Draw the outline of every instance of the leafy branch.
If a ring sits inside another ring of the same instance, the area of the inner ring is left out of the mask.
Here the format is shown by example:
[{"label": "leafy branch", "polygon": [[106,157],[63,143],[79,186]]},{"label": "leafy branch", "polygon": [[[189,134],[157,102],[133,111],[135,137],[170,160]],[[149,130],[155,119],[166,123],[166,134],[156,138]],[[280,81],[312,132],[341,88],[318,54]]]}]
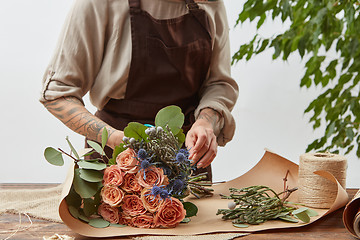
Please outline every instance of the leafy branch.
[{"label": "leafy branch", "polygon": [[307,1],[303,0],[249,0],[244,3],[243,8],[237,19],[235,27],[248,20],[255,23],[258,32],[268,18],[272,20],[279,19],[283,22],[290,22],[290,26],[280,33],[268,38],[262,37],[257,32],[248,43],[241,45],[238,51],[233,55],[232,65],[243,59],[248,61],[254,56],[268,49],[273,49],[272,59],[280,58],[285,61],[293,54],[299,54],[302,59],[306,59],[305,72],[300,81],[300,87],[309,88],[313,85],[322,87],[324,91],[310,103],[304,112],[312,115],[309,121],[315,130],[325,123],[326,127],[323,137],[315,140],[307,147],[306,151],[317,150],[339,153],[339,149],[344,149],[346,155],[357,146],[356,154],[360,157],[360,136],[359,132],[360,112],[360,73],[360,44],[360,13],[360,2],[356,0]]}]

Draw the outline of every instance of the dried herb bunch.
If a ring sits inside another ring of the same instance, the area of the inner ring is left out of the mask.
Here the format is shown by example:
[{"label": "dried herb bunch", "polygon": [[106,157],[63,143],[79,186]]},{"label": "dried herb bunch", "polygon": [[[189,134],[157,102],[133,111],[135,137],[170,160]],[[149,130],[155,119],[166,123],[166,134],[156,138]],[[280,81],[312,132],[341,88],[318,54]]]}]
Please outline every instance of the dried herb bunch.
[{"label": "dried herb bunch", "polygon": [[[216,215],[223,214],[222,219],[229,220],[233,220],[232,222],[235,224],[241,223],[256,224],[262,223],[266,221],[272,219],[276,219],[288,215],[292,211],[296,209],[295,207],[285,205],[285,198],[280,199],[279,195],[283,194],[284,192],[277,194],[269,187],[259,185],[261,186],[252,186],[240,189],[232,188],[229,189],[231,193],[229,196],[221,195],[222,199],[233,199],[235,204],[229,206],[230,209],[219,209]],[[287,189],[286,192],[291,193],[297,189]],[[288,197],[289,193],[285,196]]]}]

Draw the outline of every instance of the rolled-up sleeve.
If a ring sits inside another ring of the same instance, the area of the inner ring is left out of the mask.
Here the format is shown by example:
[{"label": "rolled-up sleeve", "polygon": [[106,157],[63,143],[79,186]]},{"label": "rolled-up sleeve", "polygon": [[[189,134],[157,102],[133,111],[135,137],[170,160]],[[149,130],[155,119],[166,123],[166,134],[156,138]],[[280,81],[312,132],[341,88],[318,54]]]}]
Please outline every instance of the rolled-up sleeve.
[{"label": "rolled-up sleeve", "polygon": [[75,0],[75,1],[66,19],[53,56],[45,72],[42,83],[42,89],[40,98],[40,102],[44,102],[66,96],[73,96],[81,100],[84,95],[90,90],[93,84],[101,65],[105,42],[107,15],[106,7],[107,1],[93,0]]},{"label": "rolled-up sleeve", "polygon": [[220,146],[223,146],[232,139],[235,131],[235,121],[231,112],[235,104],[238,97],[238,86],[235,80],[231,76],[231,57],[230,53],[229,30],[226,13],[223,5],[222,4],[223,9],[219,9],[219,14],[214,19],[216,26],[216,30],[212,58],[208,78],[202,87],[200,104],[199,105],[195,112],[195,117],[197,118],[201,110],[205,108],[212,108],[221,114],[222,118],[219,122],[217,137],[217,141]]}]

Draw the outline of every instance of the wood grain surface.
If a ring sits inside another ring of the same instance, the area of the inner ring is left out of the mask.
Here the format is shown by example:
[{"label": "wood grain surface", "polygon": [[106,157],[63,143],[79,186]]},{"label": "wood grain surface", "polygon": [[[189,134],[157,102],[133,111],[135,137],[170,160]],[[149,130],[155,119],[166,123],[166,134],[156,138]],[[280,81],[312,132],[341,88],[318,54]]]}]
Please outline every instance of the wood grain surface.
[{"label": "wood grain surface", "polygon": [[[259,239],[276,240],[300,240],[316,239],[339,240],[356,240],[346,229],[343,224],[342,215],[344,208],[338,210],[309,225],[303,227],[287,229],[268,230],[254,233],[247,236],[236,238],[246,240],[251,239],[255,240]],[[16,234],[8,239],[27,240],[43,239],[44,236],[49,237],[55,234],[66,235],[74,237],[77,240],[89,240],[95,238],[84,237],[73,232],[65,225],[61,223],[55,223],[38,219],[31,218],[32,224],[30,228],[26,230],[17,232]],[[19,227],[19,214],[2,214],[0,217],[0,239],[5,239],[14,231]],[[0,189],[36,189],[54,186],[57,184],[0,184]],[[28,218],[24,215],[21,215],[22,228],[30,225]],[[357,191],[357,189],[346,189],[351,199]],[[108,239],[133,239],[130,237],[119,237],[117,238],[105,238]]]}]

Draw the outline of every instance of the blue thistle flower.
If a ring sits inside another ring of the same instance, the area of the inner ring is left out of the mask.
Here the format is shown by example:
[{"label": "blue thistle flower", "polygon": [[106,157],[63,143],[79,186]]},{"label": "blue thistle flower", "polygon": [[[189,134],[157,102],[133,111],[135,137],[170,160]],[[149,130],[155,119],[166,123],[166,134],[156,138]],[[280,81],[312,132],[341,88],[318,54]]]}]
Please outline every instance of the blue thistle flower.
[{"label": "blue thistle flower", "polygon": [[163,170],[165,175],[169,176],[169,174],[170,176],[172,172],[170,168],[166,167],[162,167]]},{"label": "blue thistle flower", "polygon": [[147,159],[143,159],[145,160],[142,160],[140,164],[140,168],[144,170],[148,168],[152,165]]},{"label": "blue thistle flower", "polygon": [[179,195],[180,195],[183,190],[186,186],[186,185],[185,181],[184,181],[180,179],[175,179],[172,183],[170,188],[170,192],[171,194],[173,193]]},{"label": "blue thistle flower", "polygon": [[177,163],[182,163],[187,159],[185,155],[183,153],[179,152],[180,153],[177,153],[175,158]]},{"label": "blue thistle flower", "polygon": [[162,190],[162,188],[156,185],[151,189],[151,195],[152,195],[156,196],[160,194]]},{"label": "blue thistle flower", "polygon": [[167,198],[170,198],[170,194],[169,193],[166,189],[162,189],[159,195],[160,195],[160,198],[164,200]]},{"label": "blue thistle flower", "polygon": [[184,154],[186,158],[188,158],[190,154],[188,150],[184,148],[181,149],[180,148],[178,152],[181,153],[183,153]]},{"label": "blue thistle flower", "polygon": [[145,149],[141,148],[140,150],[139,148],[137,155],[139,159],[143,160],[147,158],[147,153]]}]

